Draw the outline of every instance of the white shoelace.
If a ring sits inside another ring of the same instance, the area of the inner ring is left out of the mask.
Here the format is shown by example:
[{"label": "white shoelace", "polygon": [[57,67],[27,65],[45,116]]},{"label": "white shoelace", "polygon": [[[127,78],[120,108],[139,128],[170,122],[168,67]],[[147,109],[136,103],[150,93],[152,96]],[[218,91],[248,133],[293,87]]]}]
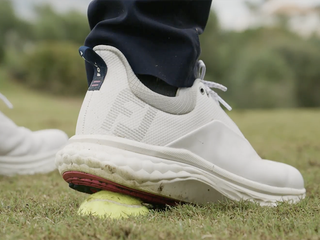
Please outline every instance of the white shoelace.
[{"label": "white shoelace", "polygon": [[13,106],[9,100],[2,94],[0,92],[0,98],[8,107],[8,108],[12,109],[13,107]]},{"label": "white shoelace", "polygon": [[199,59],[198,64],[198,68],[201,81],[204,85],[205,86],[205,90],[209,96],[210,95],[215,101],[216,99],[217,103],[221,103],[227,110],[231,111],[232,109],[232,107],[225,101],[213,90],[212,90],[213,88],[221,90],[225,92],[227,91],[227,87],[224,86],[218,83],[213,82],[204,80],[204,79],[206,72],[206,67],[203,61]]}]

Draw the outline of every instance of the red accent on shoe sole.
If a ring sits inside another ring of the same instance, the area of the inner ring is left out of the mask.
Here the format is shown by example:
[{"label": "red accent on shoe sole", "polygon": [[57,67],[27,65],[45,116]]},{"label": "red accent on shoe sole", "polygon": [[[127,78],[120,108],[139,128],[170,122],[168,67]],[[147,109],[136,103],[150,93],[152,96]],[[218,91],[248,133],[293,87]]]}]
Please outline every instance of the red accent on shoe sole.
[{"label": "red accent on shoe sole", "polygon": [[138,190],[127,187],[97,176],[82,172],[74,171],[69,171],[62,174],[63,178],[66,182],[82,186],[92,187],[92,193],[96,192],[95,188],[96,189],[111,191],[121,193],[135,197],[136,197],[147,203],[155,204],[172,205],[170,206],[178,205],[179,201],[161,196],[156,195]]}]

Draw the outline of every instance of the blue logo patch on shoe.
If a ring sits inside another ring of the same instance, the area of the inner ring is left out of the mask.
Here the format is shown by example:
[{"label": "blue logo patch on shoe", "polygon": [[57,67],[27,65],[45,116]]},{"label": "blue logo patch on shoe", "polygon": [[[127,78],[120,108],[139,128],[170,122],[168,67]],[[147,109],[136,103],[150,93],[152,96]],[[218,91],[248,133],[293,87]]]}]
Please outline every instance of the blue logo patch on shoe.
[{"label": "blue logo patch on shoe", "polygon": [[90,63],[94,70],[94,73],[92,81],[88,89],[88,91],[95,91],[100,90],[104,80],[107,73],[107,66],[103,59],[92,49],[88,47],[84,46],[83,46],[79,48],[79,50],[80,56],[84,59],[89,63]]}]

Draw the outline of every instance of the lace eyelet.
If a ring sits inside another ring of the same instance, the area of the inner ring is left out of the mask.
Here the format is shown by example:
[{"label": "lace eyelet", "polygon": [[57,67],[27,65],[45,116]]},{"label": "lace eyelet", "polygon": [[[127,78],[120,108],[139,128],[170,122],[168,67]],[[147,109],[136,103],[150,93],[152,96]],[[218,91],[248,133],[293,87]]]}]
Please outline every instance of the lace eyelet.
[{"label": "lace eyelet", "polygon": [[200,87],[200,91],[203,96],[205,93],[205,92],[204,88]]}]

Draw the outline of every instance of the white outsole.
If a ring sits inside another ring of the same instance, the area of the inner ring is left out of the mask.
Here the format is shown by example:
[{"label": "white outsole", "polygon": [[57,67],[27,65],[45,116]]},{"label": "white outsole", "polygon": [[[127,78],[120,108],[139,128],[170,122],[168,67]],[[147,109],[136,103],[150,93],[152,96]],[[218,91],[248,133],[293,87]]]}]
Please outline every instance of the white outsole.
[{"label": "white outsole", "polygon": [[175,157],[180,154],[182,157],[187,153],[181,150],[163,147],[152,146],[123,139],[94,135],[92,136],[74,136],[64,148],[56,154],[56,164],[59,171],[62,174],[69,171],[78,171],[83,172],[97,176],[127,187],[161,196],[167,197],[181,201],[202,204],[213,202],[223,201],[226,197],[232,200],[248,200],[257,202],[261,205],[269,205],[273,206],[280,202],[286,201],[292,203],[296,203],[305,197],[305,189],[280,188],[266,185],[248,180],[226,171],[216,166],[211,165],[199,158],[191,162],[185,161]]}]

